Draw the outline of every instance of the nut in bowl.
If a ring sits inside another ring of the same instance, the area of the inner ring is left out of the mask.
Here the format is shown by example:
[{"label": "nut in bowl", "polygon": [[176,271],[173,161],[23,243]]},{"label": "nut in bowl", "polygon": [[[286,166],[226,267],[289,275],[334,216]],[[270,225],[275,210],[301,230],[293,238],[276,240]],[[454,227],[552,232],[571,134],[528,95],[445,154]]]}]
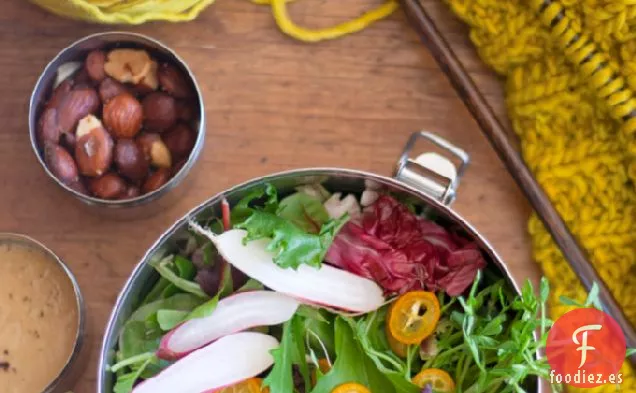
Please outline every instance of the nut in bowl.
[{"label": "nut in bowl", "polygon": [[109,207],[135,207],[164,197],[168,192],[181,183],[193,166],[203,146],[205,127],[202,97],[193,75],[185,64],[174,52],[155,40],[138,34],[113,32],[92,35],[79,40],[60,52],[46,68],[37,83],[31,98],[29,116],[30,135],[34,151],[48,175],[66,190],[85,203]]}]

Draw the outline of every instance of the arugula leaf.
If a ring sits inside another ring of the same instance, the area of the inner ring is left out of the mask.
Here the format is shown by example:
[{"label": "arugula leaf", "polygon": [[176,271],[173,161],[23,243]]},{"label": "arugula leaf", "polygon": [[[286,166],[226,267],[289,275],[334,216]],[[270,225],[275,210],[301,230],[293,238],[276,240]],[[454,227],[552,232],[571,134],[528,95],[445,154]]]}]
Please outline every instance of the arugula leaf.
[{"label": "arugula leaf", "polygon": [[263,238],[272,238],[266,249],[277,253],[273,262],[284,268],[292,268],[297,269],[300,265],[305,264],[314,267],[320,267],[326,253],[337,233],[349,218],[345,216],[336,220],[331,220],[322,226],[319,235],[306,233],[292,223],[272,213],[261,211],[254,211],[252,215],[244,222],[235,227],[245,229],[249,232],[244,241],[246,242]]},{"label": "arugula leaf", "polygon": [[315,234],[319,233],[323,224],[329,220],[329,215],[320,200],[307,194],[301,192],[297,192],[281,200],[280,205],[277,212],[278,216],[292,223],[305,232]]},{"label": "arugula leaf", "polygon": [[305,343],[303,339],[304,331],[300,316],[295,315],[292,319],[284,324],[282,337],[280,346],[272,351],[272,355],[275,361],[272,369],[263,382],[263,386],[268,386],[272,392],[294,392],[294,384],[292,366],[297,363],[303,376],[306,386],[310,386],[310,382],[308,366],[306,362],[305,352]]}]

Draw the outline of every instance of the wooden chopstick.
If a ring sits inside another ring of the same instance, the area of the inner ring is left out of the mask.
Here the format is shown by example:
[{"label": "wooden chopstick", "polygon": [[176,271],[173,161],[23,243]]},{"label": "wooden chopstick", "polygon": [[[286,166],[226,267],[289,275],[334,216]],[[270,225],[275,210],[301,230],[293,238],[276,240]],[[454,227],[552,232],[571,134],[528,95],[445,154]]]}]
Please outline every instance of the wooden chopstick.
[{"label": "wooden chopstick", "polygon": [[[599,296],[604,310],[615,319],[624,332],[628,349],[636,347],[636,332],[607,287],[594,268],[541,187],[537,182],[508,137],[505,129],[468,74],[421,4],[419,0],[400,0],[410,21],[455,89],[462,100],[477,121],[480,127],[540,218],[585,288],[589,291],[595,281],[599,287]],[[632,364],[636,365],[636,355],[630,357]]]}]

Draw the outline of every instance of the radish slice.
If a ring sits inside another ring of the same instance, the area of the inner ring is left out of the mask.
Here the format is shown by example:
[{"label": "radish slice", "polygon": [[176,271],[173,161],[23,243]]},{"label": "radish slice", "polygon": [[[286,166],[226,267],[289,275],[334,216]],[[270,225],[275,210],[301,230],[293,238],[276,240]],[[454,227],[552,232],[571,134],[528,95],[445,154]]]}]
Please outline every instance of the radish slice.
[{"label": "radish slice", "polygon": [[247,233],[243,230],[234,229],[218,235],[203,229],[196,224],[192,224],[193,228],[208,237],[214,243],[222,257],[228,262],[247,275],[259,281],[269,288],[289,295],[306,302],[325,305],[349,311],[366,313],[375,310],[383,305],[385,301],[382,290],[375,282],[329,265],[324,264],[318,269],[303,264],[297,270],[281,268],[273,262],[274,254],[266,250],[270,239],[262,239],[248,242],[245,246],[242,242]]},{"label": "radish slice", "polygon": [[162,338],[158,354],[163,359],[177,359],[220,338],[230,334],[246,330],[253,327],[278,325],[288,321],[295,313],[299,305],[298,301],[284,294],[270,291],[259,290],[235,294],[220,301],[212,314],[208,317],[189,320],[175,328]]},{"label": "radish slice", "polygon": [[269,368],[275,362],[270,351],[278,347],[279,343],[274,337],[260,333],[250,332],[243,332],[223,337],[212,344],[194,352],[173,364],[156,376],[145,381],[135,387],[132,393],[198,393],[217,390],[255,376]]}]

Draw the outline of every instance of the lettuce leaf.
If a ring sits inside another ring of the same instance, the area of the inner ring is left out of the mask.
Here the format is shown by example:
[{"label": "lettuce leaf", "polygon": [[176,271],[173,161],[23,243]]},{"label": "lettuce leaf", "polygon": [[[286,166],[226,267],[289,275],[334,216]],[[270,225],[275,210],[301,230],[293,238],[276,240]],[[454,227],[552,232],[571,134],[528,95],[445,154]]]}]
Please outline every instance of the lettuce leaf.
[{"label": "lettuce leaf", "polygon": [[329,220],[329,215],[320,200],[307,194],[301,192],[297,192],[281,200],[277,213],[282,218],[290,222],[305,232],[315,234],[319,233],[323,224]]}]

